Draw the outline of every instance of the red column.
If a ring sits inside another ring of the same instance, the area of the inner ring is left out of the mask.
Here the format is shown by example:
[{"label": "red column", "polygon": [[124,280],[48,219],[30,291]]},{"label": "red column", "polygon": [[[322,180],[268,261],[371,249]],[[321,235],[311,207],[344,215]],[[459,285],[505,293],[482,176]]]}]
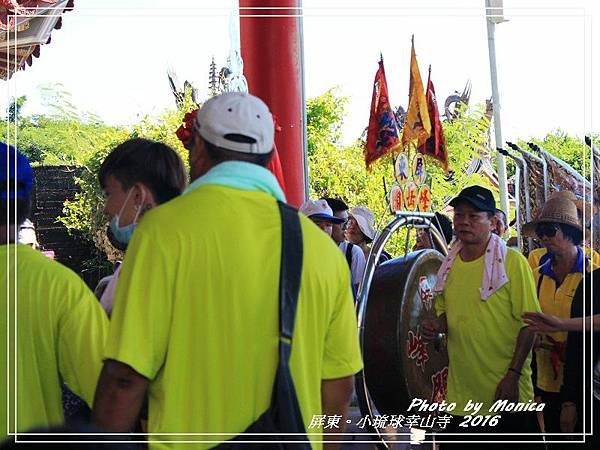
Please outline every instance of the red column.
[{"label": "red column", "polygon": [[[303,143],[303,131],[305,126],[303,116],[302,67],[302,51],[300,33],[300,18],[293,16],[301,14],[301,10],[295,8],[299,6],[300,0],[240,0],[240,32],[242,57],[244,62],[244,74],[247,79],[250,93],[259,97],[266,102],[282,129],[276,133],[275,140],[280,157],[286,186],[287,201],[298,206],[305,200],[305,167]],[[258,7],[284,7],[293,9],[255,9]]]}]

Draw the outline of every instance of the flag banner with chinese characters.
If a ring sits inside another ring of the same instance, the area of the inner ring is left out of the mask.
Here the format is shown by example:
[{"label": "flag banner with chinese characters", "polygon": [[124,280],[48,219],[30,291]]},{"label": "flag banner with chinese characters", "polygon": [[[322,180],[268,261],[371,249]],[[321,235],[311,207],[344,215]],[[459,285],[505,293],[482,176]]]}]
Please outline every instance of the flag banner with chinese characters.
[{"label": "flag banner with chinese characters", "polygon": [[403,147],[406,148],[411,142],[416,141],[416,146],[419,147],[423,145],[430,136],[431,126],[425,95],[418,65],[413,40],[411,51],[410,75],[409,94],[409,104],[405,122],[403,127],[402,142]]},{"label": "flag banner with chinese characters", "polygon": [[367,169],[376,160],[390,152],[400,148],[399,133],[395,116],[389,102],[387,85],[384,68],[383,60],[380,60],[378,69],[375,77],[368,129],[366,146],[364,152]]},{"label": "flag banner with chinese characters", "polygon": [[410,164],[407,152],[401,152],[396,156],[394,166],[394,176],[395,180],[388,194],[388,204],[392,214],[406,212],[431,212],[432,201],[431,184],[432,177],[427,173],[426,166],[425,156],[417,153],[413,158]]},{"label": "flag banner with chinese characters", "polygon": [[439,161],[445,172],[448,173],[448,157],[446,143],[442,125],[440,120],[434,86],[431,80],[431,71],[430,69],[427,86],[426,99],[431,126],[431,134],[424,144],[418,147],[418,151],[423,154],[430,156]]}]

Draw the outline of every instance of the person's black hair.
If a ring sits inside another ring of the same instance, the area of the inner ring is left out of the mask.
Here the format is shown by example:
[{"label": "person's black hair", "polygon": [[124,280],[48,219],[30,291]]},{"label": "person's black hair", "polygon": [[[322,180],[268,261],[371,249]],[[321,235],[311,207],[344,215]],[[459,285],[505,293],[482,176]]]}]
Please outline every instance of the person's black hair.
[{"label": "person's black hair", "polygon": [[337,198],[323,197],[322,200],[325,200],[330,208],[331,208],[333,213],[335,214],[337,212],[343,211],[347,211],[349,208],[347,204],[341,199]]},{"label": "person's black hair", "polygon": [[[217,164],[228,161],[239,161],[246,162],[258,165],[265,168],[269,163],[274,153],[274,151],[264,154],[254,154],[235,151],[223,148],[215,145],[202,138],[208,155],[214,164]],[[232,141],[252,144],[257,142],[256,140],[245,135],[233,134],[228,134],[223,137]]]},{"label": "person's black hair", "polygon": [[581,245],[583,241],[583,232],[575,227],[570,225],[558,223],[557,225],[561,230],[563,235],[575,245]]},{"label": "person's black hair", "polygon": [[[29,215],[31,208],[31,199],[29,195],[26,199],[0,199],[0,224],[4,224],[20,226]],[[1,182],[0,185],[0,192],[9,192],[14,188],[14,184],[5,182]],[[16,217],[14,212],[15,204],[16,202]]]},{"label": "person's black hair", "polygon": [[124,189],[129,189],[136,183],[140,182],[149,188],[157,204],[162,204],[181,194],[186,185],[187,176],[183,162],[177,153],[168,146],[162,143],[142,138],[135,138],[126,141],[119,145],[106,157],[101,166],[98,175],[99,183],[104,189],[108,175],[112,176],[123,185]]},{"label": "person's black hair", "polygon": [[505,212],[501,209],[497,208],[495,212],[495,214],[500,214],[502,215],[504,224],[508,227],[509,226],[507,216]]}]

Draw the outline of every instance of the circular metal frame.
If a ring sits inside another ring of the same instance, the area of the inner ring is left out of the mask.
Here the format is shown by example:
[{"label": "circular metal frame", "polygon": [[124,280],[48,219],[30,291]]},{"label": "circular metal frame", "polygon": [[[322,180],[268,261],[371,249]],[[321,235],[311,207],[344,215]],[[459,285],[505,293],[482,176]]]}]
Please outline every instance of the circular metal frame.
[{"label": "circular metal frame", "polygon": [[[369,293],[378,262],[385,245],[392,235],[404,227],[427,229],[443,255],[447,255],[448,249],[445,239],[441,233],[432,223],[433,213],[405,212],[397,213],[394,217],[375,239],[368,257],[366,267],[358,293],[357,298],[359,340],[364,361],[366,311]],[[375,417],[374,405],[369,392],[363,370],[356,377],[356,391],[359,408],[362,414],[371,417]],[[378,429],[367,425],[371,433],[377,433],[379,440],[376,444],[379,448],[390,449],[391,442],[386,441]]]}]

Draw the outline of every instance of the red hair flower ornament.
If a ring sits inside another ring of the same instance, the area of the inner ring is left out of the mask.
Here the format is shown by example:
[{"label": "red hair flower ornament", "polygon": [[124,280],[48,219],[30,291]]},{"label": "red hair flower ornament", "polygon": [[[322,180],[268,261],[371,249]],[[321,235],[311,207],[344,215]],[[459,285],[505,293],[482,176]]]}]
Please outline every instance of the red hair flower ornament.
[{"label": "red hair flower ornament", "polygon": [[186,149],[190,151],[192,144],[193,131],[195,119],[198,109],[193,110],[193,111],[186,113],[183,119],[183,124],[175,131],[176,135]]}]

